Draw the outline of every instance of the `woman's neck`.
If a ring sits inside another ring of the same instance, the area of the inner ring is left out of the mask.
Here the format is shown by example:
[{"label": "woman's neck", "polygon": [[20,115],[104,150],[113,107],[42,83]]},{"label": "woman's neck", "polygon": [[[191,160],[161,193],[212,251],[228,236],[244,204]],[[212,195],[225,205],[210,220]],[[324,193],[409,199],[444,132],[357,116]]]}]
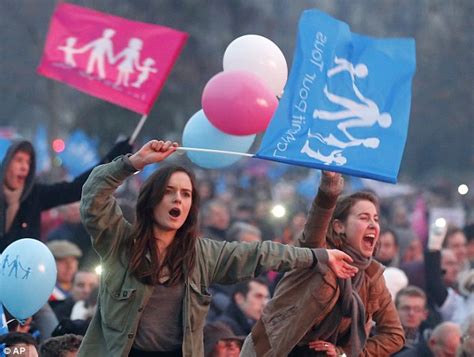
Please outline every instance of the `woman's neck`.
[{"label": "woman's neck", "polygon": [[176,231],[168,231],[160,230],[155,228],[153,233],[154,233],[155,242],[158,249],[161,254],[165,253],[170,244],[172,243],[176,235]]}]

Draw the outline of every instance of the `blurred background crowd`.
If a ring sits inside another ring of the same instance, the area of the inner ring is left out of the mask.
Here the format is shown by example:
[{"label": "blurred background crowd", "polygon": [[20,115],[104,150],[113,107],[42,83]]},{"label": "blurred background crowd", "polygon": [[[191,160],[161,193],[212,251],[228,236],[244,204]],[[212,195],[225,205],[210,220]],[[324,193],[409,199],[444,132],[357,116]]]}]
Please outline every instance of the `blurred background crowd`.
[{"label": "blurred background crowd", "polygon": [[[392,292],[406,334],[408,351],[414,355],[474,355],[474,178],[473,174],[474,160],[472,91],[466,90],[472,82],[472,21],[474,6],[470,0],[366,1],[298,0],[250,1],[155,1],[78,0],[69,2],[135,20],[160,24],[188,32],[190,38],[135,146],[153,137],[180,141],[184,123],[199,106],[202,89],[211,76],[220,70],[223,49],[237,36],[254,32],[272,39],[284,52],[290,66],[298,17],[303,9],[318,8],[350,24],[353,31],[379,37],[414,37],[417,42],[417,72],[414,81],[409,135],[397,186],[346,176],[346,193],[361,190],[374,191],[381,201],[381,234],[376,258],[386,266],[386,282]],[[42,51],[50,17],[58,1],[44,0],[39,8],[35,0],[23,1],[6,0],[0,3],[1,34],[0,83],[3,101],[0,110],[0,151],[2,155],[12,138],[20,136],[32,141],[37,152],[38,181],[48,183],[75,177],[98,159],[106,146],[120,135],[129,136],[136,124],[135,114],[39,76],[35,72]],[[309,205],[317,190],[319,171],[253,159],[243,159],[233,166],[220,170],[204,170],[194,166],[199,180],[199,190],[204,204],[201,213],[201,236],[224,241],[272,240],[291,245],[302,230]],[[72,356],[77,350],[97,303],[97,288],[102,271],[79,217],[78,202],[43,212],[41,237],[55,257],[58,273],[56,286],[47,306],[21,324],[14,321],[8,325],[9,333],[0,338],[4,346],[38,346],[42,356]],[[207,356],[238,356],[243,337],[249,333],[280,277],[270,272],[254,280],[231,287],[213,286],[211,309],[204,335]],[[148,169],[126,182],[117,194],[123,211],[129,221],[134,221],[134,206],[139,186],[150,173]],[[439,240],[429,229],[437,223],[448,228]],[[173,160],[190,165],[185,156],[174,155]]]}]

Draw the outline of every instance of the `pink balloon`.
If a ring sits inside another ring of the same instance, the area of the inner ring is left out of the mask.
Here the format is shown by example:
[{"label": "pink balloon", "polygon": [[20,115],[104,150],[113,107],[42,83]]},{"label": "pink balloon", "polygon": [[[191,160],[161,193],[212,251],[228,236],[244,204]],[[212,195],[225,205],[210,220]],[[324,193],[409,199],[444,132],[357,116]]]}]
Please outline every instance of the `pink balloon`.
[{"label": "pink balloon", "polygon": [[225,133],[233,135],[248,135],[263,132],[267,127],[279,102],[269,87],[256,75],[250,72],[242,70],[233,70],[231,71],[221,72],[211,78],[204,88],[202,96],[202,107],[207,118],[215,127]]}]

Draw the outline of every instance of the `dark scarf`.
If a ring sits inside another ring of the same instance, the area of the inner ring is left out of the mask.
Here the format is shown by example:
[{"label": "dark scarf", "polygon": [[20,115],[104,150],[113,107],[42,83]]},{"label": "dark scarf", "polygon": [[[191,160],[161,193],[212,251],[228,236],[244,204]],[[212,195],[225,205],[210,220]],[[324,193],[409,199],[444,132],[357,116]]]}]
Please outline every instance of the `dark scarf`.
[{"label": "dark scarf", "polygon": [[359,356],[367,340],[367,335],[365,329],[365,307],[358,293],[363,281],[364,271],[370,264],[373,258],[366,258],[350,246],[345,245],[342,250],[353,258],[352,265],[356,266],[359,270],[357,274],[351,279],[337,279],[340,290],[340,297],[335,307],[329,313],[319,325],[314,327],[304,339],[305,341],[312,340],[323,340],[331,343],[337,346],[338,342],[340,325],[343,317],[349,317],[352,321],[350,329],[350,343],[351,349],[350,356],[353,357]]}]

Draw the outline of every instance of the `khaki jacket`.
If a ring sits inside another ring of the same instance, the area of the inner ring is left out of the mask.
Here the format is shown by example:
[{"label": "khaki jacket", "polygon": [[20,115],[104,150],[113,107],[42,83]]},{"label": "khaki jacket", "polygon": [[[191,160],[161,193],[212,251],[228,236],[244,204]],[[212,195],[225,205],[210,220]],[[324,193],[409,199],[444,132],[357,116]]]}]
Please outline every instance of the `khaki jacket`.
[{"label": "khaki jacket", "polygon": [[[135,171],[126,157],[120,157],[112,162],[95,168],[83,188],[81,204],[81,214],[84,225],[92,237],[93,246],[100,255],[103,271],[99,290],[98,307],[79,350],[79,356],[108,356],[112,357],[127,356],[133,344],[140,317],[153,291],[153,287],[141,283],[129,272],[127,252],[111,248],[119,242],[130,238],[131,226],[123,217],[120,209],[112,194],[120,184]],[[270,242],[240,244],[236,242],[228,243],[199,238],[196,245],[197,262],[194,271],[185,281],[185,293],[183,301],[183,356],[203,356],[203,328],[211,299],[208,288],[212,283],[229,284],[251,278],[263,271],[272,269],[282,271],[294,269],[307,269],[313,265],[313,255],[310,249],[292,247]]]},{"label": "khaki jacket", "polygon": [[[252,338],[257,356],[266,356],[279,357],[287,356],[297,343],[299,343],[312,328],[319,325],[332,309],[337,308],[336,304],[340,295],[340,291],[335,274],[331,270],[327,270],[323,273],[312,271],[292,271],[285,274],[278,286],[273,297],[265,307],[262,318],[257,323],[252,331]],[[365,271],[359,294],[366,309],[366,331],[368,336],[375,322],[376,334],[368,339],[361,356],[388,356],[400,350],[404,344],[404,333],[395,307],[385,283],[383,276],[383,266],[374,260]],[[304,234],[300,240],[300,245],[313,248],[326,247],[325,234],[334,206],[335,199],[331,205],[325,200],[321,200],[321,191],[312,207],[313,213],[309,215],[310,219],[305,230],[306,234],[311,228],[312,235]],[[341,331],[345,332],[350,327],[351,319],[342,317],[341,326]],[[341,348],[349,357],[350,351],[350,346],[341,343],[337,346],[342,354]]]}]

